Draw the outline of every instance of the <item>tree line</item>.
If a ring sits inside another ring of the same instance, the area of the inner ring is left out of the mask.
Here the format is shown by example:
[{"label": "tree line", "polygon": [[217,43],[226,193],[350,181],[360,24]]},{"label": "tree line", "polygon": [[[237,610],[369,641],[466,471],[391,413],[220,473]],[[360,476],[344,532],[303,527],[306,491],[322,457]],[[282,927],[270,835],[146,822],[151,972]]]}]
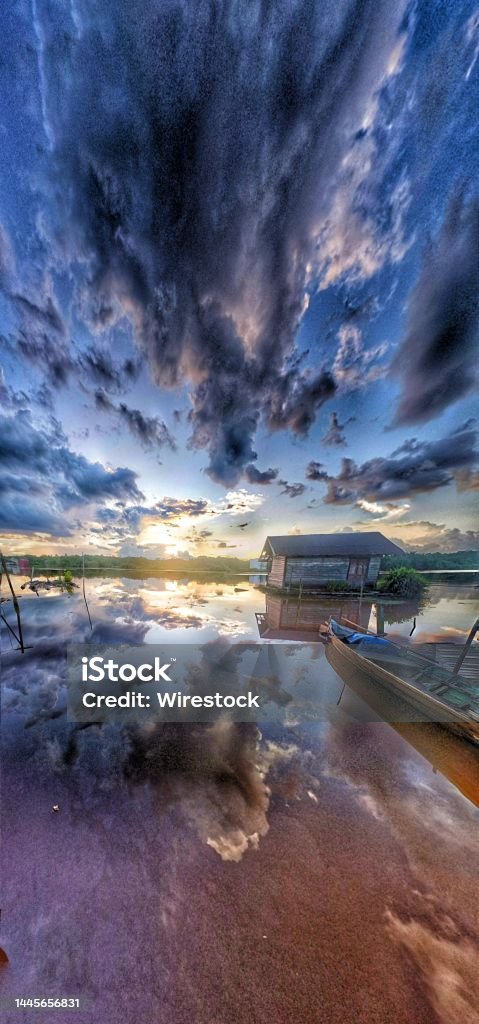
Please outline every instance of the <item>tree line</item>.
[{"label": "tree line", "polygon": [[244,572],[249,570],[249,561],[227,556],[200,556],[189,559],[174,558],[166,559],[150,559],[143,557],[104,555],[83,555],[63,554],[35,555],[27,554],[23,556],[15,556],[27,558],[34,571],[47,570],[58,571],[68,569],[76,574],[81,573],[84,564],[85,570],[94,569],[110,569],[149,572],[156,570],[190,571],[195,570],[207,571]]},{"label": "tree line", "polygon": [[406,567],[424,571],[436,569],[447,569],[451,570],[466,569],[479,569],[479,550],[464,550],[451,553],[437,552],[405,552],[400,555],[386,555],[382,561],[382,569],[386,570]]}]

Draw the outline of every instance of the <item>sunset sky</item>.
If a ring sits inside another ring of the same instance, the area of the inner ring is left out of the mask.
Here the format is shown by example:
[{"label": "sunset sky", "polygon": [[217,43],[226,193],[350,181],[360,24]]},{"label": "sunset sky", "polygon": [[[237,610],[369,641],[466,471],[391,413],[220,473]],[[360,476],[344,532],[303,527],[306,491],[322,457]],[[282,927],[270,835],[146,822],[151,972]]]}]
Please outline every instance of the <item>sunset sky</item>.
[{"label": "sunset sky", "polygon": [[408,4],[401,0],[262,0],[197,0],[129,0],[128,4],[88,0],[21,0],[5,9],[0,105],[3,170],[0,187],[0,526],[3,551],[257,556],[266,534],[378,529],[405,548],[449,551],[479,547],[477,408],[479,309],[479,9],[461,0]]}]

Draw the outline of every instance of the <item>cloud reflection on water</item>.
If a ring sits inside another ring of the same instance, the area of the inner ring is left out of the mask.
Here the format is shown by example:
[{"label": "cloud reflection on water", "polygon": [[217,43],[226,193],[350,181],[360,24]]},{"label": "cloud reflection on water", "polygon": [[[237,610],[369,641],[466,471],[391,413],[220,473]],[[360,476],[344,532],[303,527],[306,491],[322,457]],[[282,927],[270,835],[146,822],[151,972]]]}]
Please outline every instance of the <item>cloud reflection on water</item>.
[{"label": "cloud reflection on water", "polygon": [[[74,726],[65,719],[65,640],[142,643],[157,635],[168,640],[233,638],[239,622],[244,640],[258,640],[255,612],[261,609],[263,596],[252,587],[238,594],[231,585],[101,579],[86,583],[94,634],[80,595],[22,599],[25,635],[32,649],[3,657],[3,757],[5,780],[4,820],[9,823],[5,852],[6,941],[13,966],[10,982],[18,987],[15,968],[41,987],[45,980],[98,995],[105,975],[114,993],[123,989],[116,963],[127,963],[132,934],[139,948],[148,947],[164,994],[172,988],[168,949],[194,896],[185,875],[212,850],[208,896],[212,926],[219,927],[215,907],[222,868],[235,872],[239,922],[256,858],[262,858],[262,913],[269,934],[292,882],[278,876],[276,903],[266,887],[282,868],[276,852],[291,822],[288,848],[292,877],[308,885],[313,862],[328,865],[323,888],[335,892],[334,929],[324,923],[324,940],[328,945],[338,928],[347,947],[347,924],[371,884],[382,917],[367,924],[398,972],[397,983],[404,986],[403,957],[409,958],[420,997],[443,1024],[474,1024],[479,938],[473,912],[477,870],[477,811],[439,771],[411,733],[380,723],[350,722],[341,703],[333,720],[301,725],[289,708],[283,726],[260,733],[253,724],[111,726]],[[302,666],[291,657],[291,692],[302,691]],[[318,680],[328,667],[322,646],[317,649]],[[112,906],[124,930],[107,931]],[[89,962],[77,962],[80,940]],[[302,916],[301,931],[311,926]]]}]

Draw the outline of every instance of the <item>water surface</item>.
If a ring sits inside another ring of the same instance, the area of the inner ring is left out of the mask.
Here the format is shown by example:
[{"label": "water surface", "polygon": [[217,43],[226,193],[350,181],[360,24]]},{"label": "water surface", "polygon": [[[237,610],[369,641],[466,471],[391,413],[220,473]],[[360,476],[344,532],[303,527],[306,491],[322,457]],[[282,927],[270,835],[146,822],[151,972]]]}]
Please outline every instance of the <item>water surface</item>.
[{"label": "water surface", "polygon": [[[374,720],[368,700],[335,675],[318,643],[317,686],[328,689],[330,711],[325,721],[306,724],[289,719],[260,733],[253,724],[184,725],[76,728],[66,721],[64,684],[66,642],[207,642],[219,637],[245,642],[296,629],[309,636],[325,616],[345,611],[338,601],[279,607],[247,580],[133,579],[105,577],[86,580],[92,631],[81,592],[21,596],[26,653],[12,652],[6,629],[2,625],[4,824],[2,941],[11,961],[2,972],[2,993],[48,996],[79,995],[89,1002],[74,1018],[78,1023],[166,1024],[243,1022],[369,1022],[473,1024],[479,1020],[479,924],[477,908],[479,760],[475,750],[433,725],[389,724]],[[407,636],[417,618],[412,640],[464,638],[477,612],[477,588],[453,583],[433,585],[423,606],[387,604],[383,610],[387,631]],[[346,609],[364,624],[374,625],[375,607],[352,602]],[[31,1021],[32,1013],[6,1013],[5,1021]],[[4,602],[2,612],[14,624],[13,608]],[[57,1024],[73,1018],[55,1010]],[[38,1010],[34,1020],[52,1020]]]}]

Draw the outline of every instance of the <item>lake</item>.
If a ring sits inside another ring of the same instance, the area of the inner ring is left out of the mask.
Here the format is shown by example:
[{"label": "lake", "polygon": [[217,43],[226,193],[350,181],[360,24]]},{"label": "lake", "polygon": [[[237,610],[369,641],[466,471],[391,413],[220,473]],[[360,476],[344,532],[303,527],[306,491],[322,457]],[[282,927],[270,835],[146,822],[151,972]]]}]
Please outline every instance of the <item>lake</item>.
[{"label": "lake", "polygon": [[[128,578],[105,575],[85,580],[91,628],[81,590],[35,594],[19,590],[26,654],[10,649],[15,642],[2,621],[3,903],[3,946],[10,957],[0,976],[2,996],[79,996],[84,1005],[73,1013],[35,1011],[35,1021],[115,1024],[252,1024],[346,1024],[361,1021],[371,1024],[476,1024],[479,1020],[479,919],[477,911],[479,751],[434,725],[377,721],[369,696],[335,674],[318,643],[314,687],[327,693],[327,713],[314,721],[288,715],[260,730],[252,723],[113,725],[81,727],[67,722],[65,711],[65,652],[67,643],[209,643],[223,637],[232,642],[288,643],[295,637],[309,641],[328,614],[343,615],[374,629],[379,611],[371,600],[298,601],[269,594],[247,579]],[[479,613],[477,577],[432,584],[421,604],[385,602],[380,611],[388,633],[418,644],[464,639]],[[7,1023],[32,1020],[32,1011],[5,1011]],[[2,615],[15,627],[12,604],[3,602]]]}]

